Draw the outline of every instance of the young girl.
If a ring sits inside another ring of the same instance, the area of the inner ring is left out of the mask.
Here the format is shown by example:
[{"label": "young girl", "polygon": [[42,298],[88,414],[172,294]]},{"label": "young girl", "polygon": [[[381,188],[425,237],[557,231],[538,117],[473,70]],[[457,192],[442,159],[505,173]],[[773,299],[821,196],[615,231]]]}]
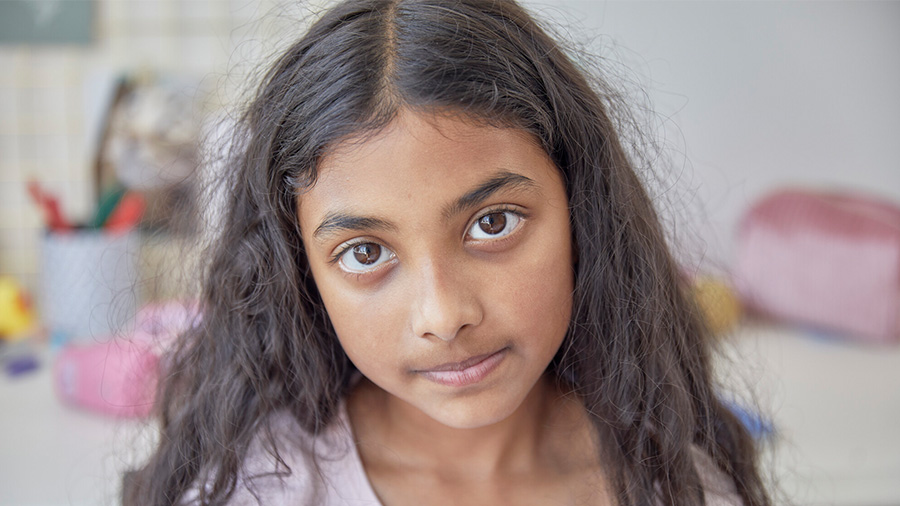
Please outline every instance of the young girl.
[{"label": "young girl", "polygon": [[149,462],[125,479],[126,504],[491,505],[495,504],[678,505],[770,503],[758,474],[752,440],[712,389],[706,332],[666,245],[658,219],[607,112],[607,101],[526,11],[511,0],[347,0],[331,8],[272,68],[244,117],[228,189],[229,209],[205,275],[201,324],[184,336],[170,357],[159,400],[161,439]]}]

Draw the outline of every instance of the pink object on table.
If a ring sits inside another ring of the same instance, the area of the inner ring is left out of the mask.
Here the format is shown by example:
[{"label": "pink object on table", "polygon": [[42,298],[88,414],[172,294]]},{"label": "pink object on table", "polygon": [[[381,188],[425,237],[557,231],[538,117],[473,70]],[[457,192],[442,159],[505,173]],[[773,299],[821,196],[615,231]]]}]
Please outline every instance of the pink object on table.
[{"label": "pink object on table", "polygon": [[145,417],[151,412],[161,365],[161,358],[178,334],[198,323],[200,318],[196,303],[171,302],[146,306],[139,311],[135,319],[135,329],[132,335],[127,337],[109,337],[107,341],[88,345],[71,344],[61,350],[54,363],[54,384],[58,397],[68,404],[118,417]]},{"label": "pink object on table", "polygon": [[783,190],[767,196],[753,206],[743,217],[738,234],[738,251],[734,281],[744,301],[750,308],[773,317],[833,330],[855,338],[877,342],[900,341],[900,207],[862,195],[794,190]]},{"label": "pink object on table", "polygon": [[54,363],[54,385],[58,396],[66,403],[113,416],[126,417],[148,416],[152,408],[158,374],[159,356],[151,347],[151,343],[117,338],[111,338],[108,342],[89,345],[70,345],[61,350]]}]

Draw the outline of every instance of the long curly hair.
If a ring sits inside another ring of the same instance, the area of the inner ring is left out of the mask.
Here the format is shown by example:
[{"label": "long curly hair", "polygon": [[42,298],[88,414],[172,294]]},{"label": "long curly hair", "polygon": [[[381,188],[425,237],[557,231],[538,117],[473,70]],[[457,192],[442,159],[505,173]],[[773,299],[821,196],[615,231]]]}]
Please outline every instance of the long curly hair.
[{"label": "long curly hair", "polygon": [[603,444],[609,482],[619,505],[702,505],[705,499],[695,449],[703,451],[734,484],[746,506],[768,505],[770,501],[758,472],[754,443],[742,425],[718,399],[712,385],[708,334],[670,252],[658,217],[609,113],[613,97],[597,86],[525,10],[512,0],[346,0],[332,7],[272,66],[242,117],[227,183],[227,211],[204,273],[201,323],[183,336],[169,357],[158,398],[160,442],[148,463],[125,478],[124,497],[127,504],[173,505],[200,482],[197,500],[203,504],[223,504],[233,492],[251,441],[260,434],[273,438],[267,422],[276,411],[287,411],[312,435],[333,422],[354,370],[339,344],[313,280],[301,240],[296,211],[298,193],[315,182],[319,159],[344,138],[375,132],[389,124],[401,109],[456,113],[485,124],[522,129],[537,138],[563,175],[569,201],[572,237],[577,256],[572,318],[566,337],[549,370],[567,383],[584,405]]}]

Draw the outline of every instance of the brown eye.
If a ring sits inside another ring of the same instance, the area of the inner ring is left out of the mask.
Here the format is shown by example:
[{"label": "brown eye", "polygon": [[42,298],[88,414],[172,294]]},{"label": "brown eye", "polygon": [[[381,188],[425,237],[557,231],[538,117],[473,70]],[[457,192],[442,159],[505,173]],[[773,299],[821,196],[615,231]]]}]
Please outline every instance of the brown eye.
[{"label": "brown eye", "polygon": [[491,235],[497,235],[505,229],[507,222],[506,213],[500,212],[488,214],[479,219],[478,224],[479,228],[485,233]]},{"label": "brown eye", "polygon": [[521,214],[514,211],[492,211],[483,215],[470,225],[467,235],[470,239],[479,240],[491,240],[500,238],[508,235],[517,229],[524,218]]},{"label": "brown eye", "polygon": [[355,260],[362,265],[371,265],[378,261],[381,255],[381,248],[378,244],[370,243],[357,244],[351,249]]},{"label": "brown eye", "polygon": [[356,273],[363,273],[375,270],[396,257],[390,249],[375,242],[360,242],[344,248],[338,259],[341,266],[345,271]]}]

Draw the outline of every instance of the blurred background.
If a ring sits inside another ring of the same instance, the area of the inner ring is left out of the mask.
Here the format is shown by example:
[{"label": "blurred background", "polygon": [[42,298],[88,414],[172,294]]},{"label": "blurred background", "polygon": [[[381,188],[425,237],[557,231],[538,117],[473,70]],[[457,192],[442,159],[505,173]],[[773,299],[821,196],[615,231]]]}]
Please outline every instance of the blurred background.
[{"label": "blurred background", "polygon": [[[598,56],[604,71],[633,100],[658,159],[655,191],[662,211],[691,260],[685,265],[702,307],[720,334],[724,357],[718,364],[722,383],[768,450],[766,467],[786,498],[800,504],[900,505],[900,351],[900,93],[900,2],[540,1],[525,1],[539,16],[559,22],[558,32]],[[0,0],[0,329],[5,377],[0,385],[0,504],[94,504],[115,501],[118,474],[149,442],[142,434],[148,402],[133,392],[108,389],[154,375],[159,343],[190,321],[190,296],[166,274],[187,262],[182,244],[202,231],[192,220],[203,190],[195,175],[211,151],[208,139],[231,114],[261,62],[302,30],[304,20],[328,1],[290,2],[271,0]],[[122,339],[148,345],[129,349],[117,370],[108,366]],[[88,378],[85,368],[107,373]]]},{"label": "blurred background", "polygon": [[0,263],[4,274],[12,274],[31,290],[38,288],[41,231],[48,225],[42,211],[29,195],[26,182],[34,180],[58,200],[61,214],[73,224],[88,224],[95,216],[104,192],[115,187],[117,181],[147,193],[150,209],[155,202],[161,211],[166,199],[186,196],[157,194],[175,193],[197,163],[201,129],[205,120],[225,110],[246,86],[243,80],[244,65],[257,66],[262,47],[272,49],[271,39],[284,35],[284,27],[308,9],[295,6],[283,12],[274,1],[220,0],[3,0],[0,4],[0,162]]}]

